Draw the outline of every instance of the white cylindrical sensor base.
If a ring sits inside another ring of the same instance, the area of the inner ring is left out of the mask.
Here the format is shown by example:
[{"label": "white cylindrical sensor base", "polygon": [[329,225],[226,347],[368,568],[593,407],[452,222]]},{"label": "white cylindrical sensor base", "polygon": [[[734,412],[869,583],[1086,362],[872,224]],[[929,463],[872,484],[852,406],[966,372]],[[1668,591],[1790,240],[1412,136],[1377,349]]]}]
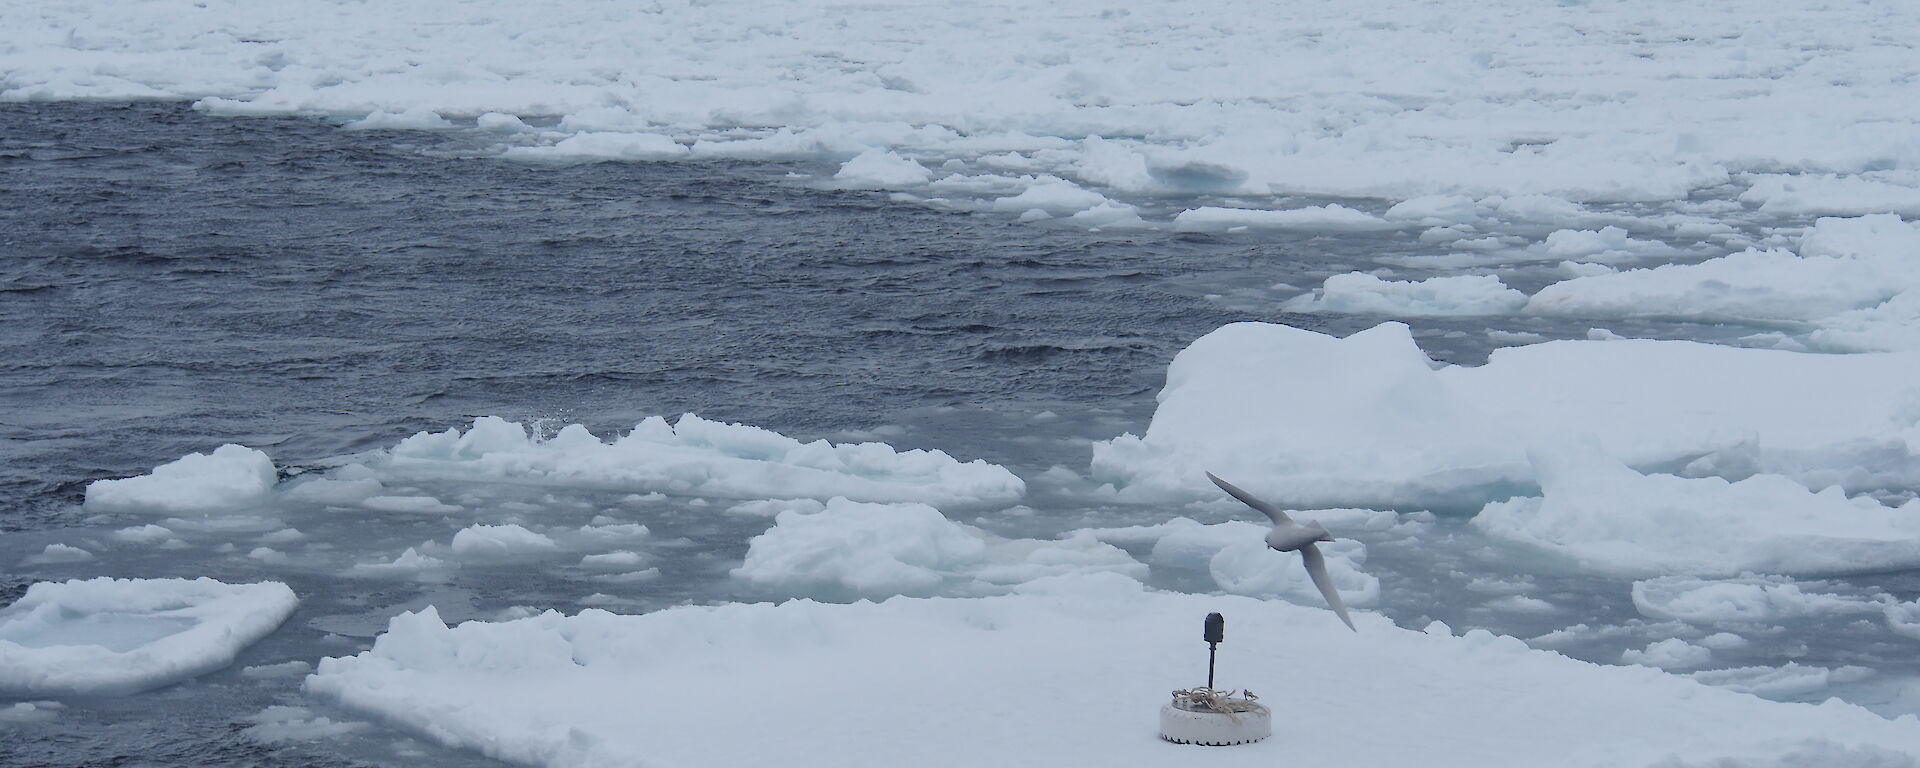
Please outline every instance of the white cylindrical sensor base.
[{"label": "white cylindrical sensor base", "polygon": [[1215,746],[1222,746],[1252,743],[1268,737],[1271,733],[1271,714],[1263,707],[1248,711],[1230,713],[1211,711],[1191,711],[1170,703],[1162,706],[1160,717],[1160,736],[1169,742]]}]

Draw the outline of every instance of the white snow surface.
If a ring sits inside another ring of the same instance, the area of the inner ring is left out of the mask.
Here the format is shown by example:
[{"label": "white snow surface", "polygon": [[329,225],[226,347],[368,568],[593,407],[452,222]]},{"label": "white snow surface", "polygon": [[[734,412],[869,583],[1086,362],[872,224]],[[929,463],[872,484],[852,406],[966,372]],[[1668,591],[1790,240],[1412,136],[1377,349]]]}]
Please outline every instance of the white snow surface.
[{"label": "white snow surface", "polygon": [[271,633],[292,613],[298,601],[291,589],[282,583],[228,584],[210,579],[99,579],[33,583],[17,602],[0,611],[0,696],[75,696],[132,694],[210,672],[231,664],[241,650]]},{"label": "white snow surface", "polygon": [[[1899,2],[1832,4],[1741,0],[1588,2],[1369,0],[1288,7],[1238,0],[1119,6],[1090,0],[948,4],[905,0],[859,4],[582,0],[559,7],[494,0],[424,0],[393,9],[343,0],[251,4],[240,0],[11,3],[0,39],[0,100],[184,98],[215,114],[312,114],[373,119],[363,125],[439,125],[431,118],[546,118],[532,140],[553,143],[591,132],[672,138],[691,157],[849,158],[871,149],[976,160],[1019,152],[1032,169],[1132,192],[1237,192],[1379,197],[1538,195],[1560,200],[1669,201],[1727,182],[1786,172],[1912,191],[1920,149],[1911,139],[1920,115],[1920,6]],[[610,142],[578,150],[632,158],[635,144]]]},{"label": "white snow surface", "polygon": [[1024,492],[1024,483],[1004,468],[979,460],[961,463],[941,451],[897,451],[883,443],[833,444],[821,439],[806,443],[756,427],[711,421],[689,414],[671,425],[659,417],[649,417],[627,434],[605,442],[580,425],[568,425],[550,440],[535,440],[525,426],[494,417],[478,418],[470,429],[417,434],[364,462],[383,477],[447,479],[493,479],[536,484],[741,499],[845,497],[868,501],[976,504],[1017,500]]},{"label": "white snow surface", "polygon": [[[1212,610],[1230,617],[1220,665],[1222,684],[1265,692],[1283,729],[1264,743],[1205,752],[1206,762],[1226,766],[1317,765],[1632,766],[1761,760],[1785,753],[1816,752],[1829,767],[1888,765],[1885,756],[1920,752],[1920,723],[1910,716],[1891,721],[1837,700],[1818,705],[1775,703],[1642,668],[1595,666],[1477,630],[1456,638],[1439,626],[1423,634],[1362,614],[1356,635],[1324,611],[1250,599],[1148,592],[1128,578],[1110,575],[1047,580],[1013,595],[983,598],[891,599],[881,603],[689,606],[626,616],[593,610],[447,628],[432,609],[397,616],[368,652],[323,660],[305,688],[360,714],[505,761],[552,768],[738,765],[1043,765],[1160,766],[1195,759],[1196,748],[1156,740],[1151,715],[1173,689],[1195,685],[1205,671],[1194,622]],[[1035,691],[1045,706],[1008,694]]]},{"label": "white snow surface", "polygon": [[1640,468],[1742,479],[1757,472],[1783,475],[1810,487],[1908,487],[1920,481],[1920,387],[1911,375],[1920,365],[1915,353],[1828,355],[1651,340],[1557,341],[1496,350],[1482,367],[1433,366],[1400,323],[1386,323],[1343,339],[1280,325],[1238,322],[1209,333],[1175,356],[1145,436],[1126,435],[1094,445],[1091,475],[1125,501],[1156,502],[1220,497],[1202,474],[1208,470],[1287,508],[1341,507],[1478,509],[1487,502],[1528,491],[1541,481],[1528,449],[1558,449],[1591,439],[1599,444],[1598,456]]},{"label": "white snow surface", "polygon": [[208,453],[194,453],[157,467],[149,474],[125,479],[96,481],[87,485],[84,506],[94,512],[145,512],[174,514],[236,511],[265,503],[277,480],[273,461],[263,452],[233,444],[225,444]]}]

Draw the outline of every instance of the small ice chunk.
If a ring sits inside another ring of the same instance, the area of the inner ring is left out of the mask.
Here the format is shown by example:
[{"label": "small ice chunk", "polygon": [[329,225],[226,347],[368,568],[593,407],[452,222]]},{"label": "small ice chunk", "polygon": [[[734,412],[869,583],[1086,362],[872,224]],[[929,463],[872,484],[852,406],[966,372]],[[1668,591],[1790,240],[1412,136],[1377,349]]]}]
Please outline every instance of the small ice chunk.
[{"label": "small ice chunk", "polygon": [[1333,312],[1353,314],[1379,314],[1397,316],[1447,316],[1512,314],[1527,304],[1527,294],[1509,288],[1497,277],[1490,275],[1466,275],[1435,277],[1417,281],[1387,281],[1367,273],[1355,272],[1328,277],[1319,292],[1296,297],[1281,305],[1285,310],[1299,312]]},{"label": "small ice chunk", "polygon": [[34,701],[30,702],[17,702],[9,706],[0,708],[0,728],[13,724],[41,723],[53,720],[65,706],[57,701]]},{"label": "small ice chunk", "polygon": [[274,679],[303,677],[311,673],[313,668],[311,664],[302,660],[292,660],[276,664],[248,666],[241,669],[240,674],[244,677],[251,679]]},{"label": "small ice chunk", "polygon": [[477,128],[484,131],[500,133],[514,133],[532,130],[522,119],[514,115],[497,112],[488,112],[477,117],[476,124]]},{"label": "small ice chunk", "polygon": [[139,544],[156,544],[173,537],[173,531],[160,525],[146,524],[146,525],[124,528],[115,531],[112,535],[115,540]]},{"label": "small ice chunk", "polygon": [[646,558],[638,553],[631,551],[624,550],[609,553],[586,555],[580,561],[580,567],[591,570],[608,570],[612,571],[633,570],[646,563]]},{"label": "small ice chunk", "polygon": [[50,543],[40,553],[27,557],[21,561],[21,565],[55,564],[76,563],[94,560],[94,555],[90,551],[60,543]]},{"label": "small ice chunk", "polygon": [[503,155],[510,159],[541,161],[577,162],[598,160],[653,161],[682,159],[689,154],[689,148],[667,136],[650,133],[605,132],[582,132],[564,139],[550,146],[525,146],[509,148]]},{"label": "small ice chunk", "polygon": [[248,553],[248,558],[271,564],[285,564],[289,559],[287,555],[270,547],[257,547]]},{"label": "small ice chunk", "polygon": [[1663,244],[1635,240],[1629,237],[1625,229],[1614,226],[1607,226],[1597,230],[1559,230],[1550,234],[1543,244],[1548,255],[1556,258],[1569,259],[1603,260],[1607,258],[1633,257],[1650,249],[1665,250]]},{"label": "small ice chunk", "polygon": [[817,513],[825,509],[825,503],[812,499],[769,499],[763,500],[744,502],[732,506],[724,510],[725,514],[758,517],[775,517],[784,512],[790,511],[801,514]]},{"label": "small ice chunk", "polygon": [[1224,232],[1237,227],[1344,232],[1368,231],[1394,229],[1401,225],[1336,203],[1288,210],[1262,210],[1214,207],[1204,207],[1186,210],[1174,217],[1175,230],[1183,232]]},{"label": "small ice chunk", "polygon": [[462,507],[443,503],[433,496],[406,496],[385,495],[368,497],[359,501],[359,506],[371,510],[385,512],[419,514],[442,514],[461,511]]},{"label": "small ice chunk", "polygon": [[931,177],[931,172],[918,162],[900,155],[888,149],[877,148],[865,151],[845,163],[833,177],[837,185],[848,188],[863,189],[896,189],[927,184]]},{"label": "small ice chunk", "polygon": [[560,532],[572,546],[614,545],[638,541],[648,538],[652,533],[645,524],[609,522],[583,526],[573,531]]},{"label": "small ice chunk", "polygon": [[353,721],[335,721],[330,718],[316,715],[306,708],[295,706],[271,706],[250,718],[253,724],[243,731],[248,737],[260,742],[272,744],[296,741],[310,741],[337,737],[363,730],[369,727],[368,723]]},{"label": "small ice chunk", "polygon": [[278,478],[272,460],[263,452],[227,443],[207,454],[195,453],[156,467],[150,474],[124,479],[95,481],[87,486],[84,505],[89,512],[151,512],[177,514],[227,512],[265,503]]},{"label": "small ice chunk", "polygon": [[1010,212],[1025,212],[1037,209],[1055,216],[1065,216],[1088,210],[1109,202],[1105,196],[1056,177],[1046,176],[1037,180],[1017,195],[999,198],[993,201],[992,206],[995,210]]},{"label": "small ice chunk", "polygon": [[897,594],[930,594],[947,578],[963,568],[981,563],[987,555],[983,539],[947,519],[931,506],[911,503],[863,503],[835,497],[821,512],[810,514],[788,511],[778,514],[774,527],[751,541],[744,563],[731,574],[753,585],[790,591],[845,591],[859,596],[880,597]]},{"label": "small ice chunk", "polygon": [[451,541],[451,550],[455,558],[467,562],[493,562],[519,560],[547,555],[558,550],[558,545],[553,539],[514,523],[500,525],[475,524],[456,533]]},{"label": "small ice chunk", "polygon": [[1538,614],[1555,612],[1557,608],[1549,601],[1522,595],[1509,595],[1489,600],[1483,605],[1487,608],[1496,611],[1511,613]]},{"label": "small ice chunk", "polygon": [[349,568],[347,572],[349,576],[382,577],[407,577],[420,580],[431,581],[442,579],[456,566],[438,558],[422,554],[415,548],[410,547],[390,562],[358,563]]},{"label": "small ice chunk", "polygon": [[343,127],[349,130],[427,130],[452,128],[453,124],[434,111],[425,107],[414,107],[398,112],[376,111],[359,120],[348,123]]},{"label": "small ice chunk", "polygon": [[1652,643],[1643,650],[1629,649],[1622,653],[1622,663],[1666,669],[1677,669],[1696,668],[1712,662],[1712,649],[1691,644],[1682,639],[1671,638]]}]

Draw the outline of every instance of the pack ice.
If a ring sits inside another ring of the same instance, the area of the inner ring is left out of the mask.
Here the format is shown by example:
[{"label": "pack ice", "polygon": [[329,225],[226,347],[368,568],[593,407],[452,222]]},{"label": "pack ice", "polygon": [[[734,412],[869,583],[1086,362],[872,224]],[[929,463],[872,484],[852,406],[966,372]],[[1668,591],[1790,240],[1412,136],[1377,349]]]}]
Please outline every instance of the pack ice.
[{"label": "pack ice", "polygon": [[1890,721],[1838,700],[1816,705],[1775,703],[1644,668],[1589,665],[1478,630],[1455,637],[1440,624],[1418,633],[1363,614],[1357,636],[1323,610],[1250,599],[1153,592],[1120,575],[1042,579],[1011,595],[983,598],[894,598],[881,603],[685,606],[633,617],[595,611],[447,627],[432,610],[397,616],[369,652],[321,661],[306,689],[370,717],[502,760],[545,767],[764,765],[946,766],[1041,765],[1161,766],[1196,758],[1195,749],[1156,740],[1152,716],[1171,690],[1204,682],[1206,661],[1196,624],[1210,610],[1226,613],[1230,630],[1220,652],[1221,685],[1254,688],[1275,711],[1276,736],[1266,742],[1203,754],[1211,764],[1562,766],[1891,765],[1920,750],[1920,722],[1909,716]]},{"label": "pack ice", "polygon": [[[1668,202],[1732,182],[1769,213],[1915,211],[1914,48],[1920,45],[1920,12],[1912,3],[1770,3],[1762,13],[1743,0],[1585,2],[1372,0],[1290,7],[1286,14],[1240,0],[1198,0],[1163,6],[1072,0],[1050,3],[793,3],[581,0],[558,9],[499,0],[431,0],[376,11],[356,3],[169,5],[87,0],[34,7],[0,32],[0,100],[177,98],[219,115],[313,114],[353,120],[354,127],[430,129],[471,121],[500,141],[502,155],[583,159],[768,158],[850,161],[841,182],[908,189],[942,197],[960,186],[1010,186],[990,194],[1004,200],[1066,178],[1086,187],[1069,207],[989,206],[1056,217],[1108,210],[1099,223],[1133,215],[1107,194],[1323,195],[1404,200],[1428,195],[1543,196],[1562,201]],[[1198,207],[1177,226],[1372,226],[1378,223],[1317,208],[1250,212]]]},{"label": "pack ice", "polygon": [[19,601],[0,611],[0,696],[56,696],[125,695],[165,685],[226,667],[245,648],[273,632],[294,610],[298,601],[291,589],[282,583],[228,584],[210,579],[100,579],[34,583]]}]

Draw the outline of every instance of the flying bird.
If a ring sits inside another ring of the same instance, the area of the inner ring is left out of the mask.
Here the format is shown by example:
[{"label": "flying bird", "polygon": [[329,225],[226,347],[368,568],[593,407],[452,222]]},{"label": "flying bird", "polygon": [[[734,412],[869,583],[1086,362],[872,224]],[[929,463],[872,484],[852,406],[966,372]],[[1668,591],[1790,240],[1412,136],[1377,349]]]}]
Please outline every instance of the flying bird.
[{"label": "flying bird", "polygon": [[1208,472],[1207,476],[1212,482],[1230,495],[1265,515],[1274,523],[1265,538],[1266,543],[1273,549],[1283,552],[1299,551],[1310,578],[1339,618],[1352,630],[1357,631],[1329,577],[1323,556],[1317,548],[1315,542],[1332,540],[1331,533],[1315,520],[1303,525],[1292,520],[1285,512]]}]

